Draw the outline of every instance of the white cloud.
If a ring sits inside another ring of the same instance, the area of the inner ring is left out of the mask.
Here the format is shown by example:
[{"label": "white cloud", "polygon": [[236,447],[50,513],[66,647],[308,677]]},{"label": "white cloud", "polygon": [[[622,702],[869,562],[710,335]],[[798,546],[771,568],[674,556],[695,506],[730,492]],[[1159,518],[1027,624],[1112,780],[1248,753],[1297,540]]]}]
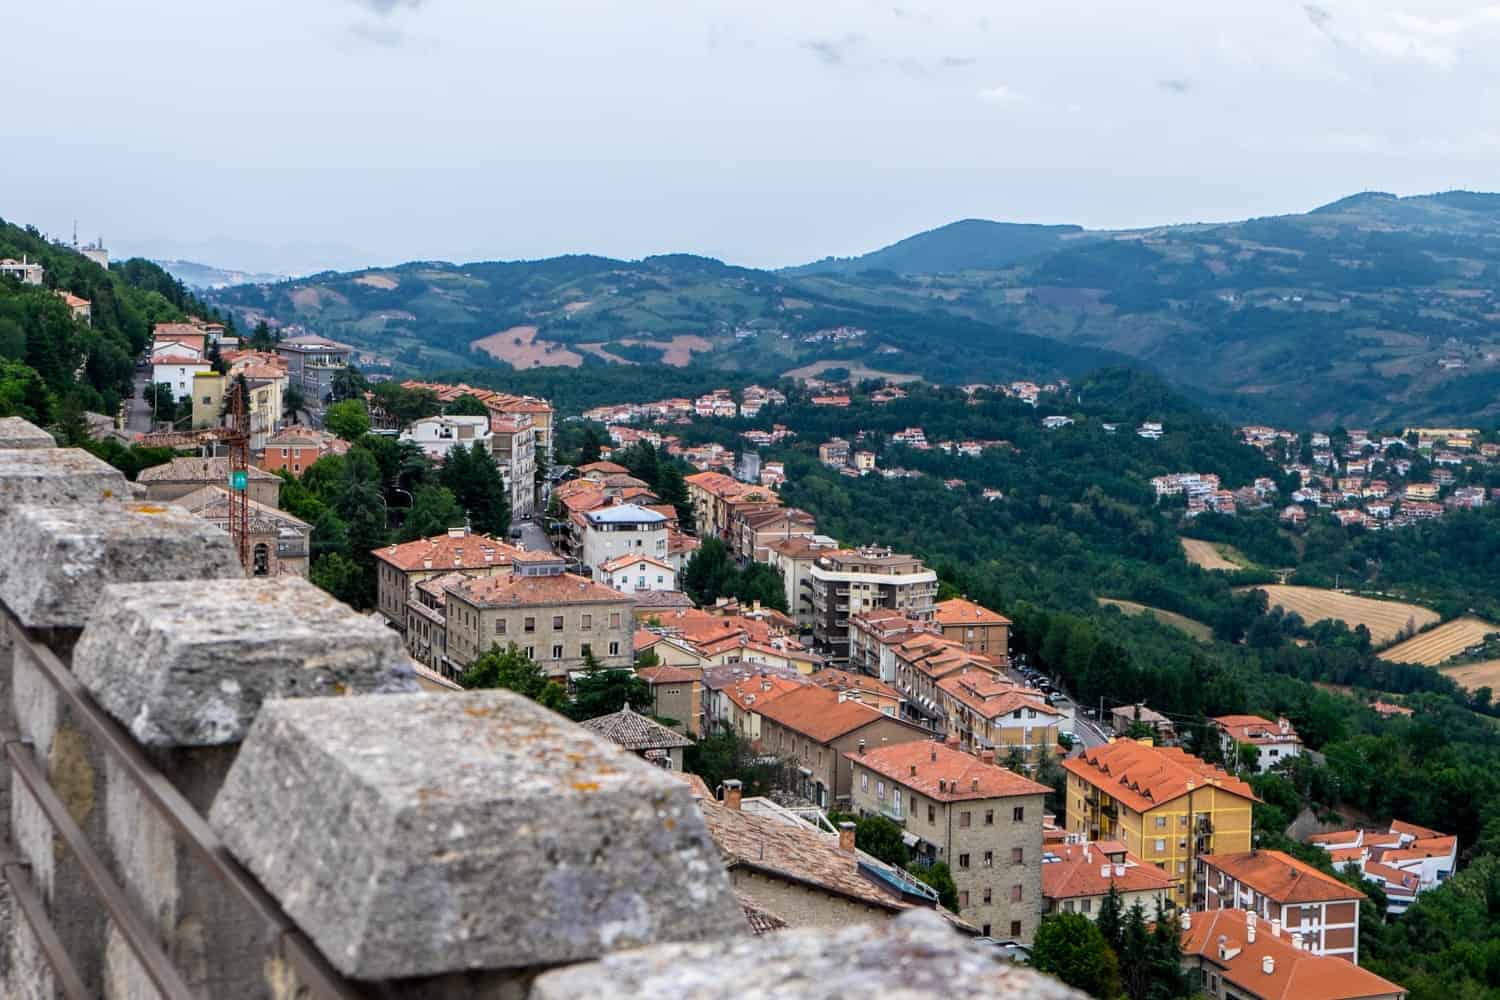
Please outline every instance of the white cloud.
[{"label": "white cloud", "polygon": [[1015,90],[1009,86],[1001,85],[979,91],[976,96],[982,102],[995,105],[1020,105],[1030,103],[1031,99],[1026,95]]}]

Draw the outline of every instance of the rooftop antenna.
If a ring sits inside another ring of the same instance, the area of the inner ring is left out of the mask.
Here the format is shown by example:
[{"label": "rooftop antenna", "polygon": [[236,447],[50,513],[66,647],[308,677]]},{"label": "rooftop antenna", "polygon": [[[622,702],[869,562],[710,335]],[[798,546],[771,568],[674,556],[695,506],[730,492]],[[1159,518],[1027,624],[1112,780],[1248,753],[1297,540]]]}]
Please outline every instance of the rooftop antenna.
[{"label": "rooftop antenna", "polygon": [[76,217],[73,221],[73,233],[72,244],[75,249],[78,247],[78,230],[77,221]]}]

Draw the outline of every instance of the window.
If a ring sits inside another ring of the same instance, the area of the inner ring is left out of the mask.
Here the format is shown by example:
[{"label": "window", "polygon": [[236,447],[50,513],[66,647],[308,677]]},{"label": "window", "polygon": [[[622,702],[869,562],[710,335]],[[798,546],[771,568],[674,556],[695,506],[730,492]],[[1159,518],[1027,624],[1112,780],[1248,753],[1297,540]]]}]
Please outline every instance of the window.
[{"label": "window", "polygon": [[615,612],[610,615],[610,628],[616,628],[620,627],[621,617],[619,612]]},{"label": "window", "polygon": [[971,826],[971,813],[968,811],[964,811],[960,813],[959,820],[959,826],[962,828],[967,828]]},{"label": "window", "polygon": [[552,646],[552,659],[559,660],[563,657],[563,646],[560,644],[556,644]]},{"label": "window", "polygon": [[868,780],[869,776],[867,772],[861,772],[860,779],[862,792],[868,792],[869,786],[869,782]]},{"label": "window", "polygon": [[982,936],[989,937],[991,933],[991,924],[986,923],[982,925]]},{"label": "window", "polygon": [[969,892],[966,890],[959,892],[959,901],[960,909],[965,909],[969,907]]},{"label": "window", "polygon": [[563,616],[557,615],[552,617],[552,630],[557,631],[563,629]]},{"label": "window", "polygon": [[1081,903],[1081,912],[1086,914],[1091,913],[1092,907],[1092,899],[1084,899]]},{"label": "window", "polygon": [[1065,900],[1063,904],[1063,913],[1073,913],[1075,908],[1075,902],[1072,900]]},{"label": "window", "polygon": [[1024,863],[1024,847],[1015,847],[1011,849],[1011,864],[1018,865]]},{"label": "window", "polygon": [[986,810],[985,814],[984,823],[986,826],[990,826],[994,825],[994,810]]},{"label": "window", "polygon": [[983,853],[983,867],[993,867],[993,857],[994,851],[988,850]]},{"label": "window", "polygon": [[883,802],[885,798],[885,786],[883,781],[877,781],[877,789],[876,794],[879,801]]},{"label": "window", "polygon": [[1017,806],[1013,808],[1013,822],[1024,822],[1024,806]]},{"label": "window", "polygon": [[1012,920],[1010,923],[1010,936],[1013,938],[1017,938],[1021,936],[1022,932],[1022,923],[1018,920]]},{"label": "window", "polygon": [[611,642],[609,645],[609,656],[619,656],[620,644],[617,642]]},{"label": "window", "polygon": [[507,630],[507,621],[503,618],[497,618],[494,622],[493,630],[495,635],[505,635]]},{"label": "window", "polygon": [[927,811],[928,823],[936,823],[935,812],[935,808],[933,805],[929,804]]},{"label": "window", "polygon": [[264,542],[255,546],[253,552],[253,576],[269,576],[269,548]]},{"label": "window", "polygon": [[586,613],[582,615],[581,627],[586,630],[591,629],[592,627],[592,614]]},{"label": "window", "polygon": [[983,891],[983,904],[989,904],[992,902],[992,889],[987,887]]},{"label": "window", "polygon": [[525,648],[526,657],[530,660],[535,660],[535,646],[528,645]]},{"label": "window", "polygon": [[1011,902],[1022,902],[1024,894],[1023,885],[1017,884],[1011,887],[1010,898]]},{"label": "window", "polygon": [[970,855],[966,853],[959,854],[958,863],[960,869],[969,869],[970,865]]},{"label": "window", "polygon": [[1154,842],[1154,851],[1157,853],[1161,853],[1165,851],[1166,843],[1164,839],[1157,838]]},{"label": "window", "polygon": [[581,650],[580,655],[584,657],[590,656],[592,652],[590,643],[583,643],[581,646]]},{"label": "window", "polygon": [[1167,816],[1157,816],[1155,819],[1155,825],[1157,829],[1164,829],[1167,825]]},{"label": "window", "polygon": [[528,616],[524,618],[523,625],[523,631],[528,634],[536,632],[536,617]]}]

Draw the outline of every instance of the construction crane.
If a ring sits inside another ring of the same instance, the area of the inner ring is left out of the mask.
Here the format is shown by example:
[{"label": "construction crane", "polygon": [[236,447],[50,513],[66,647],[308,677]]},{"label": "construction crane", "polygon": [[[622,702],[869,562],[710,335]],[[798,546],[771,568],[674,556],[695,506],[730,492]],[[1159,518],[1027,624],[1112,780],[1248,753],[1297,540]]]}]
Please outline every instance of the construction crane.
[{"label": "construction crane", "polygon": [[191,431],[147,433],[138,441],[143,446],[177,447],[222,444],[227,445],[229,462],[228,490],[229,494],[229,534],[239,558],[247,572],[253,572],[250,559],[248,501],[249,431],[245,397],[241,380],[231,380],[228,389],[228,425]]}]

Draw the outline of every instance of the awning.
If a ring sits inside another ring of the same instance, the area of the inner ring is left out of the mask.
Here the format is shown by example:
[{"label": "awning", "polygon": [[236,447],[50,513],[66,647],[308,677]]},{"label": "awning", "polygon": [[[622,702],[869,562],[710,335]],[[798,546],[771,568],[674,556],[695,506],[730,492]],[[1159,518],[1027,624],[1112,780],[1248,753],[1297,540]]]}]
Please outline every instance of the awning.
[{"label": "awning", "polygon": [[902,836],[903,843],[908,847],[915,847],[920,840],[919,836],[909,832],[903,831]]}]

